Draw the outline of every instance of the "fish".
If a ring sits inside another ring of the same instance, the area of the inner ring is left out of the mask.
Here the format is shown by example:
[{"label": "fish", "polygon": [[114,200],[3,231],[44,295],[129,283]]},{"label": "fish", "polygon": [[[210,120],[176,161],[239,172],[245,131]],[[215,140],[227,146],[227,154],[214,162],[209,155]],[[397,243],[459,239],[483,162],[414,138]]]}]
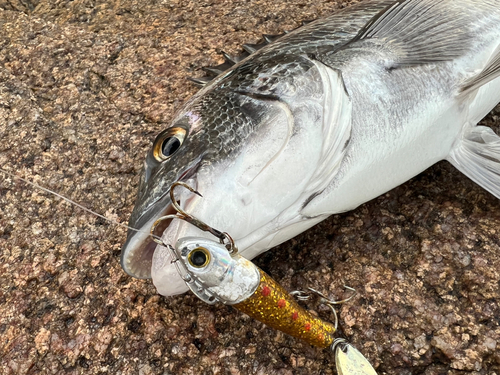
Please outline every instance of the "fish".
[{"label": "fish", "polygon": [[[265,45],[246,45],[247,54],[213,71],[217,75],[205,85],[178,110],[171,124],[157,136],[147,156],[129,226],[142,231],[130,231],[122,248],[121,263],[125,272],[136,278],[151,278],[159,293],[166,296],[184,293],[188,289],[172,263],[167,247],[158,244],[145,233],[159,217],[175,213],[169,193],[173,182],[185,182],[201,193],[201,197],[187,190],[174,197],[181,208],[211,226],[230,233],[242,256],[250,259],[297,235],[332,215],[349,211],[405,182],[439,161],[445,160],[496,197],[500,198],[500,138],[489,128],[476,124],[500,102],[500,0],[371,0],[343,9],[326,18],[317,20],[277,38],[268,37]],[[167,221],[159,228],[164,244],[174,244],[181,238],[210,236],[205,232],[180,220]]]}]

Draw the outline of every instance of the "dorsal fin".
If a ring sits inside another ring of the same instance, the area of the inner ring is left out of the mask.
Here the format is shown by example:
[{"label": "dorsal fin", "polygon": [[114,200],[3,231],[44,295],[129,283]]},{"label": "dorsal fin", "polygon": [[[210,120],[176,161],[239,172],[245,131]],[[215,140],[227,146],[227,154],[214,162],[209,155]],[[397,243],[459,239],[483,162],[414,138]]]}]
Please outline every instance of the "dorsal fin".
[{"label": "dorsal fin", "polygon": [[[230,55],[223,51],[221,52],[224,58],[224,63],[214,66],[201,68],[209,75],[205,77],[195,78],[188,78],[197,85],[202,87],[209,83],[217,76],[249,56],[260,49],[286,35],[289,31],[285,31],[284,33],[275,35],[265,34],[262,35],[262,40],[256,44],[242,44],[243,52],[236,56]],[[301,25],[305,25],[314,21],[303,21]]]},{"label": "dorsal fin", "polygon": [[188,77],[188,81],[189,80],[199,87],[203,87],[207,84],[212,81],[214,77],[212,76],[207,76],[203,77]]},{"label": "dorsal fin", "polygon": [[263,34],[263,37],[267,44],[271,43],[285,35],[285,33],[281,33],[283,34],[271,35],[267,34]]},{"label": "dorsal fin", "polygon": [[242,47],[244,50],[250,54],[254,53],[255,52],[268,44],[266,43],[261,43],[259,44],[243,44]]},{"label": "dorsal fin", "polygon": [[393,52],[392,67],[442,62],[452,60],[464,54],[469,48],[471,37],[463,26],[463,18],[458,16],[454,17],[447,15],[450,10],[444,0],[399,0],[378,14],[364,27],[360,31],[356,37],[343,48],[354,48],[359,43],[374,43],[382,48]]},{"label": "dorsal fin", "polygon": [[239,62],[250,55],[249,54],[248,52],[244,51],[238,55],[235,56],[227,54],[226,52],[222,51],[222,54],[226,62],[229,62],[233,64],[233,65]]},{"label": "dorsal fin", "polygon": [[220,74],[235,64],[233,63],[229,63],[225,62],[221,64],[213,67],[203,67],[202,69],[210,75],[214,76],[214,77]]}]

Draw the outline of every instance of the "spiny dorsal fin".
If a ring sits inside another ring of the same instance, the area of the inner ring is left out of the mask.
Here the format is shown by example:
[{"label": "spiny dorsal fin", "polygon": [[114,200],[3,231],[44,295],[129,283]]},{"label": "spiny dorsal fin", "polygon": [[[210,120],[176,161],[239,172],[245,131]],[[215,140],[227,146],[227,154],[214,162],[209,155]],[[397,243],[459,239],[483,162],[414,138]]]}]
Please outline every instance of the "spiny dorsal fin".
[{"label": "spiny dorsal fin", "polygon": [[243,44],[242,47],[244,50],[250,54],[254,53],[255,52],[260,49],[266,45],[266,43],[263,43],[259,44]]},{"label": "spiny dorsal fin", "polygon": [[231,63],[225,62],[221,64],[213,67],[203,67],[202,70],[203,70],[210,75],[214,76],[214,77],[220,74],[228,69],[235,64],[233,63]]},{"label": "spiny dorsal fin", "polygon": [[248,52],[244,51],[238,55],[235,56],[227,54],[226,52],[222,51],[222,54],[224,58],[227,63],[232,63],[233,65],[239,62],[250,55],[249,54]]},{"label": "spiny dorsal fin", "polygon": [[212,76],[207,76],[203,77],[188,77],[188,81],[189,80],[199,87],[203,87],[207,84],[212,81],[214,77]]},{"label": "spiny dorsal fin", "polygon": [[446,5],[444,0],[400,0],[382,11],[371,20],[345,48],[350,48],[363,41],[374,43],[394,53],[393,67],[450,61],[464,54],[470,44],[471,36],[464,30],[462,17],[449,17],[450,9]]},{"label": "spiny dorsal fin", "polygon": [[223,72],[230,68],[235,64],[241,61],[256,51],[260,49],[270,43],[280,38],[285,34],[275,35],[271,35],[263,34],[263,41],[257,44],[245,44],[242,46],[244,50],[240,55],[234,56],[230,55],[223,51],[222,52],[225,61],[221,64],[211,67],[205,67],[201,68],[208,74],[208,77],[196,78],[190,78],[191,81],[195,83],[199,86],[204,86],[208,83],[214,78]]},{"label": "spiny dorsal fin", "polygon": [[[267,45],[277,40],[288,33],[286,30],[284,33],[275,35],[263,34],[261,42],[254,44],[242,44],[243,52],[236,56],[230,55],[223,51],[221,52],[224,58],[225,62],[219,65],[211,67],[207,67],[201,68],[210,76],[197,78],[188,78],[197,85],[202,87],[212,81],[215,77],[255,52]],[[305,25],[313,21],[303,21],[301,25]]]},{"label": "spiny dorsal fin", "polygon": [[264,34],[263,33],[263,38],[267,43],[268,44],[275,41],[276,40],[280,38],[286,34],[284,33],[280,34],[274,35]]}]

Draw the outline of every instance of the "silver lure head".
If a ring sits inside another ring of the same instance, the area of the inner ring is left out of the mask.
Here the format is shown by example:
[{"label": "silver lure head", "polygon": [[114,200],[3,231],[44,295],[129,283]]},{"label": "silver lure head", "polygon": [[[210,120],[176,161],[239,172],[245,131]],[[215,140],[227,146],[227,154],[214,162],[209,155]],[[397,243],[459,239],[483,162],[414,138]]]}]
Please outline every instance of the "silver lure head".
[{"label": "silver lure head", "polygon": [[[331,161],[325,124],[335,120],[324,111],[325,102],[332,99],[332,89],[344,93],[340,78],[332,71],[305,56],[274,55],[244,60],[197,94],[180,110],[172,124],[157,137],[147,157],[135,207],[128,226],[148,232],[153,223],[162,216],[175,213],[169,197],[170,186],[177,181],[185,182],[201,193],[203,198],[186,191],[176,197],[182,209],[211,226],[231,233],[240,252],[249,259],[289,239],[323,219],[327,215],[302,214],[302,210],[325,189],[327,182],[323,171],[332,169],[324,164]],[[129,275],[141,278],[151,277],[160,294],[171,295],[186,292],[186,286],[170,262],[171,254],[163,247],[159,246],[144,233],[130,232],[122,250],[122,266]],[[206,238],[211,236],[188,223],[175,220],[165,223],[156,233],[162,232],[164,243],[175,244],[179,238],[192,237]]]},{"label": "silver lure head", "polygon": [[181,263],[178,268],[188,287],[202,300],[211,304],[218,301],[227,304],[235,304],[245,300],[254,293],[260,282],[260,274],[257,267],[249,261],[237,254],[230,254],[225,245],[203,238],[187,237],[178,240],[174,250],[177,261]]}]

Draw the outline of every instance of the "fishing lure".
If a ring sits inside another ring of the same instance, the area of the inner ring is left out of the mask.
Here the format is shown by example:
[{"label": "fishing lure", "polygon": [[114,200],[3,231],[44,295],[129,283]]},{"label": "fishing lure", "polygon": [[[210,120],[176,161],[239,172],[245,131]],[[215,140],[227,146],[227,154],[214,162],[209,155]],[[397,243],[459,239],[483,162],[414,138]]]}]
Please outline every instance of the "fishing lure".
[{"label": "fishing lure", "polygon": [[[298,304],[292,293],[288,293],[280,284],[253,263],[240,255],[235,244],[230,235],[215,229],[188,214],[175,204],[177,214],[164,216],[156,221],[151,228],[151,233],[154,240],[169,250],[174,264],[179,274],[193,293],[203,301],[209,304],[222,303],[233,307],[270,327],[302,340],[319,348],[331,348],[335,353],[338,374],[376,374],[373,368],[362,354],[343,339],[336,339],[334,335],[337,330],[337,317],[332,305],[347,301],[336,302],[327,300],[323,295],[311,289],[322,297],[322,302],[330,306],[335,315],[335,324],[328,322],[312,314]],[[219,242],[199,237],[181,237],[174,246],[165,243],[153,233],[163,220],[182,219],[217,237]],[[177,202],[173,195],[176,186],[182,186],[199,195],[201,195],[185,183],[175,182],[169,191],[173,202]]]},{"label": "fishing lure", "polygon": [[[344,339],[334,337],[338,324],[336,312],[332,305],[347,302],[352,296],[342,301],[331,301],[314,289],[308,289],[323,298],[320,300],[331,308],[335,318],[334,325],[313,315],[298,304],[294,296],[301,301],[310,297],[302,292],[288,293],[282,286],[254,264],[239,254],[235,243],[229,234],[211,227],[182,210],[174,196],[175,187],[181,186],[198,195],[202,195],[184,182],[175,182],[170,189],[170,195],[177,213],[160,218],[153,225],[149,234],[155,242],[165,247],[171,252],[175,266],[179,274],[193,293],[206,303],[213,304],[219,302],[230,305],[265,324],[317,347],[324,348],[330,347],[335,354],[336,367],[339,375],[372,375],[377,373],[364,356]],[[219,242],[197,237],[186,237],[178,240],[175,247],[166,243],[154,232],[163,220],[181,219],[218,238]],[[0,168],[1,173],[24,182],[33,187],[54,195],[96,216],[134,231],[140,231],[99,214],[55,192]]]}]

